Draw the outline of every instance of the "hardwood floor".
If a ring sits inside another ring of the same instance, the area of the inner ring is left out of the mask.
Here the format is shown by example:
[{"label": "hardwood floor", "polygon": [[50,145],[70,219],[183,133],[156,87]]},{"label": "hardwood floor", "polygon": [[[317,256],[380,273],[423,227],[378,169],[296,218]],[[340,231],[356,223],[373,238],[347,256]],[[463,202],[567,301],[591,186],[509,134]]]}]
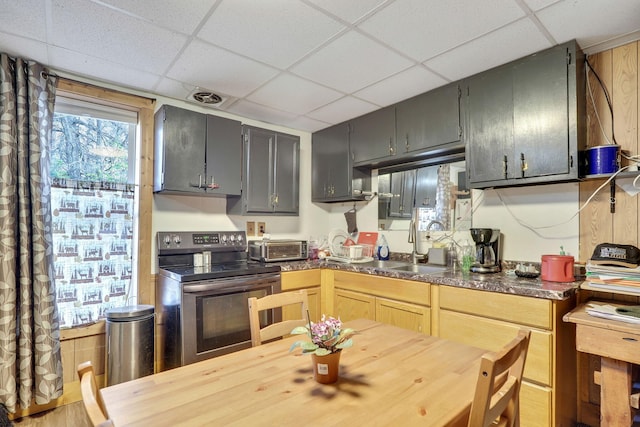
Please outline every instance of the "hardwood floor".
[{"label": "hardwood floor", "polygon": [[91,424],[87,416],[82,401],[69,404],[51,410],[14,420],[13,422],[16,427],[66,427],[70,426],[79,427],[91,427]]}]

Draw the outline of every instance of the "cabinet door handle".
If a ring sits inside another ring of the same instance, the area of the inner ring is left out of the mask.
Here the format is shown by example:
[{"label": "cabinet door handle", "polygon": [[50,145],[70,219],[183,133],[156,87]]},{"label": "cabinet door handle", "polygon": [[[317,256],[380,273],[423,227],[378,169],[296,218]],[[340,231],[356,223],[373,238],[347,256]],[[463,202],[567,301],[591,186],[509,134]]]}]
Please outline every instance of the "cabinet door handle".
[{"label": "cabinet door handle", "polygon": [[405,138],[405,146],[406,152],[409,152],[410,151],[410,147],[408,133]]},{"label": "cabinet door handle", "polygon": [[207,185],[207,188],[212,189],[219,189],[220,187],[220,185],[216,183],[213,175],[212,174],[210,184]]},{"label": "cabinet door handle", "polygon": [[503,173],[504,179],[507,179],[507,171],[508,173],[507,164],[507,157],[505,154],[503,157]]},{"label": "cabinet door handle", "polygon": [[528,165],[525,159],[525,157],[524,153],[521,153],[520,157],[521,163],[521,175],[523,179],[525,176],[525,172],[528,168]]},{"label": "cabinet door handle", "polygon": [[391,136],[389,139],[389,152],[391,155],[395,154],[395,150],[393,146],[393,139]]}]

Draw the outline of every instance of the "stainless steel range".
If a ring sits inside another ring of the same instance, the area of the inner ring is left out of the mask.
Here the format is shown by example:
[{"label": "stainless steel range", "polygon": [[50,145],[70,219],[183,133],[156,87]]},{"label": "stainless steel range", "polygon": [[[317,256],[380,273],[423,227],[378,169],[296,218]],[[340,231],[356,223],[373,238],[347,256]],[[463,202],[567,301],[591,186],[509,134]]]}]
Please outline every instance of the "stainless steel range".
[{"label": "stainless steel range", "polygon": [[[157,236],[158,258],[158,277],[157,304],[160,320],[160,370],[165,370],[246,348],[251,346],[247,299],[280,292],[280,266],[248,260],[246,236],[243,231],[219,231],[215,232],[159,232]],[[262,312],[261,324],[266,325],[281,320],[281,309]]]}]

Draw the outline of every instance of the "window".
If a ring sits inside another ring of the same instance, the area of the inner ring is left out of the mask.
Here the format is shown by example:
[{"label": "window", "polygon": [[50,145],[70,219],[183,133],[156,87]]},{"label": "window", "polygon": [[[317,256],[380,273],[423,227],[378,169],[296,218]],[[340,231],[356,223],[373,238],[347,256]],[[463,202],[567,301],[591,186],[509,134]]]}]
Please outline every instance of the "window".
[{"label": "window", "polygon": [[56,100],[52,134],[51,157],[51,196],[54,263],[57,302],[61,320],[61,327],[70,327],[94,322],[103,317],[106,309],[137,303],[137,237],[138,187],[136,183],[136,153],[138,145],[138,113],[102,104],[58,96]]}]

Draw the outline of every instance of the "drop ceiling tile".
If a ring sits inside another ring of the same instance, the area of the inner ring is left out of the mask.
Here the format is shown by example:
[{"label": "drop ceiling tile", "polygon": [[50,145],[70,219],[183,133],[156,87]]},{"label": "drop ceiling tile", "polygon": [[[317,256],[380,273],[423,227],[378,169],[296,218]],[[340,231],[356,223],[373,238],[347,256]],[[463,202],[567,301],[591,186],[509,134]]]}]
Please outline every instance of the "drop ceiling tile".
[{"label": "drop ceiling tile", "polygon": [[214,13],[204,25],[197,36],[211,43],[274,66],[285,69],[339,32],[344,26],[321,12],[297,0],[260,1],[248,0],[236,0],[221,3]]},{"label": "drop ceiling tile", "polygon": [[355,23],[363,17],[382,5],[388,1],[386,0],[363,0],[355,1],[333,0],[308,0],[312,3],[332,14],[350,23]]},{"label": "drop ceiling tile", "polygon": [[229,52],[198,40],[193,40],[178,59],[167,74],[168,77],[210,90],[220,91],[235,97],[243,97],[250,93],[276,75],[277,70],[262,64]]},{"label": "drop ceiling tile", "polygon": [[357,92],[353,95],[380,106],[386,106],[403,100],[446,84],[448,81],[421,66],[414,66],[391,77]]},{"label": "drop ceiling tile", "polygon": [[523,0],[526,5],[533,11],[536,11],[555,3],[556,3],[563,0]]},{"label": "drop ceiling tile", "polygon": [[419,61],[423,61],[491,31],[524,16],[524,12],[514,0],[486,0],[482,1],[472,0],[397,0],[357,26],[383,42]]},{"label": "drop ceiling tile", "polygon": [[335,40],[305,60],[293,67],[291,71],[306,78],[347,93],[354,92],[390,76],[411,66],[412,62],[367,37],[355,32],[349,32]]},{"label": "drop ceiling tile", "polygon": [[304,114],[343,96],[341,93],[309,81],[293,75],[284,73],[278,76],[247,97],[248,100],[263,105],[267,105],[296,114]]},{"label": "drop ceiling tile", "polygon": [[119,85],[119,86],[142,90],[150,91],[154,86],[160,77],[148,72],[125,67],[99,58],[94,58],[68,50],[54,47],[50,47],[49,54],[51,61],[51,67],[71,73],[89,78],[93,80],[98,80]]},{"label": "drop ceiling tile", "polygon": [[260,105],[244,100],[239,100],[229,107],[226,111],[246,117],[272,124],[280,124],[286,121],[292,121],[296,119],[297,115],[271,108]]},{"label": "drop ceiling tile", "polygon": [[162,78],[153,90],[164,95],[175,99],[186,100],[191,93],[197,86],[195,85],[189,84],[168,78]]},{"label": "drop ceiling tile", "polygon": [[102,0],[102,2],[123,10],[148,20],[157,25],[186,34],[191,35],[216,2],[216,0],[189,0],[187,8],[183,0],[153,0],[152,2],[146,1],[116,0]]},{"label": "drop ceiling tile", "polygon": [[551,47],[551,44],[530,19],[525,18],[454,49],[425,62],[426,66],[453,81],[475,74],[546,48]]},{"label": "drop ceiling tile", "polygon": [[21,37],[6,33],[0,32],[0,52],[3,52],[15,57],[20,57],[27,59],[34,60],[42,64],[49,65],[47,44],[28,38]]},{"label": "drop ceiling tile", "polygon": [[604,5],[601,0],[575,0],[559,2],[535,14],[557,41],[561,43],[575,38],[583,49],[601,42],[619,37],[621,35],[635,31],[640,30],[640,0],[616,0],[615,5]]},{"label": "drop ceiling tile", "polygon": [[40,41],[47,41],[45,7],[43,7],[42,0],[6,1],[0,2],[0,28],[3,32],[25,37]]},{"label": "drop ceiling tile", "polygon": [[302,131],[313,132],[323,129],[330,126],[331,124],[313,119],[305,116],[299,116],[293,120],[282,124],[293,129],[304,130]]},{"label": "drop ceiling tile", "polygon": [[153,73],[162,73],[168,67],[187,39],[184,35],[157,27],[146,22],[115,11],[110,8],[85,0],[52,0],[52,44],[81,53]]},{"label": "drop ceiling tile", "polygon": [[340,123],[349,119],[360,116],[367,113],[378,109],[378,106],[350,96],[346,96],[334,102],[307,114],[308,117],[324,122],[334,124]]}]

